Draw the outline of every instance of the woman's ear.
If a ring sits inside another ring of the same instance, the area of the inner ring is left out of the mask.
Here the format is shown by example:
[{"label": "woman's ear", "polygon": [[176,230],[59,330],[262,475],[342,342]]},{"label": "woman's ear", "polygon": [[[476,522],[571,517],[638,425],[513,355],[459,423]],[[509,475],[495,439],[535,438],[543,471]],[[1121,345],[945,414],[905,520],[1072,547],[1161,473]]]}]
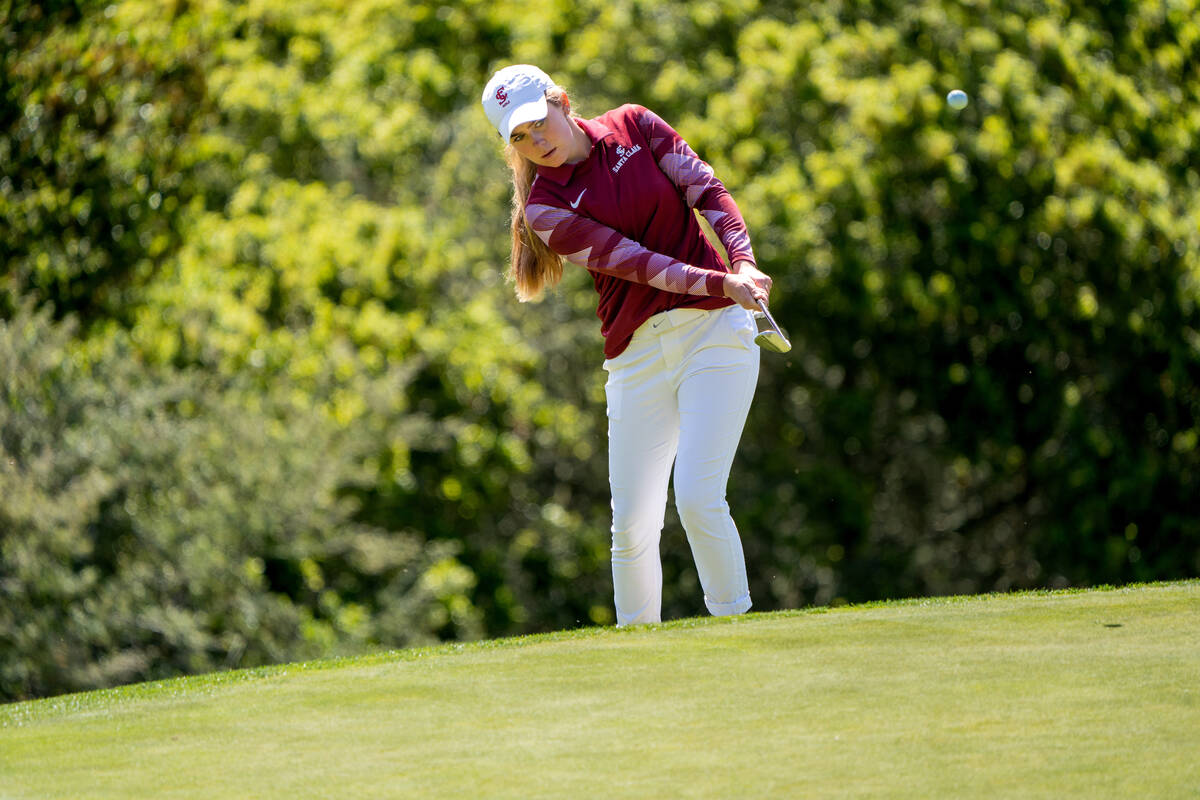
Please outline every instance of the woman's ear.
[{"label": "woman's ear", "polygon": [[571,107],[570,100],[568,94],[564,91],[562,95],[562,101],[561,99],[562,108],[565,114],[569,116]]}]

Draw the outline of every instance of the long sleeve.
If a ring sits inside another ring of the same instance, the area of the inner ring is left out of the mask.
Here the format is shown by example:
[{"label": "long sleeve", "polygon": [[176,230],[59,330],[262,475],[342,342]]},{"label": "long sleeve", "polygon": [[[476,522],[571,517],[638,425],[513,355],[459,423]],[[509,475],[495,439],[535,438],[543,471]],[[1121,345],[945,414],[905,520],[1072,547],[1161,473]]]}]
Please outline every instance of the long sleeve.
[{"label": "long sleeve", "polygon": [[673,128],[652,111],[642,108],[638,123],[639,128],[650,143],[652,155],[663,172],[681,190],[688,205],[697,210],[713,228],[732,262],[744,260],[754,263],[754,256],[745,222],[734,200],[708,164],[701,159]]},{"label": "long sleeve", "polygon": [[592,271],[680,294],[723,297],[723,273],[686,264],[668,256],[654,252],[605,225],[565,209],[531,202],[526,208],[526,217],[534,232],[554,251],[569,261]]}]

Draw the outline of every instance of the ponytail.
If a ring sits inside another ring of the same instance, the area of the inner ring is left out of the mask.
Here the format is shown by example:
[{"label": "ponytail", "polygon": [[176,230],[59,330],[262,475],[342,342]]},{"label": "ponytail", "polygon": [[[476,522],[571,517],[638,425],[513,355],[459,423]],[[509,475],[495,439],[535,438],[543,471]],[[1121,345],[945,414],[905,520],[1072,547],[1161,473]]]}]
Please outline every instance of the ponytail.
[{"label": "ponytail", "polygon": [[[536,165],[519,154],[512,146],[505,147],[505,158],[512,171],[513,187],[511,230],[512,244],[509,272],[509,279],[514,283],[518,299],[523,302],[537,299],[545,288],[557,285],[563,274],[563,260],[530,227],[525,212],[531,188],[536,176]],[[547,102],[567,110],[566,91],[557,86],[546,91]]]}]

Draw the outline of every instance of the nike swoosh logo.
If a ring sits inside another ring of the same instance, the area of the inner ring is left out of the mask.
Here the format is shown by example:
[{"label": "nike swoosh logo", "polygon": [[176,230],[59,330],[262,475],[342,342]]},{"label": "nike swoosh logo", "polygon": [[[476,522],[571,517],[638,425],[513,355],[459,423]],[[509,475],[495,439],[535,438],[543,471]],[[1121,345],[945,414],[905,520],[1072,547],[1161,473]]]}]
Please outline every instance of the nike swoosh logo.
[{"label": "nike swoosh logo", "polygon": [[582,198],[587,188],[581,191],[579,195],[574,202],[572,202],[569,204],[572,209],[577,209]]}]

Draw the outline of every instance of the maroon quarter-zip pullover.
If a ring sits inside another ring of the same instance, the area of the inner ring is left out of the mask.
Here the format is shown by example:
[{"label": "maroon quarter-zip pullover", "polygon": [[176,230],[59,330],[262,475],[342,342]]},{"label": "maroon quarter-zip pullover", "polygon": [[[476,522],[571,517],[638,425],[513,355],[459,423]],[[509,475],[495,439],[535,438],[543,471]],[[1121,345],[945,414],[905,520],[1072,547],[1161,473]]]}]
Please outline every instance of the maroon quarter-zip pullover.
[{"label": "maroon quarter-zip pullover", "polygon": [[586,160],[553,168],[539,167],[526,206],[526,216],[533,230],[560,256],[591,271],[599,298],[597,315],[602,321],[606,358],[614,358],[626,348],[634,332],[648,317],[665,310],[683,307],[713,309],[733,304],[723,293],[723,277],[730,269],[706,238],[691,209],[697,209],[711,225],[732,261],[755,262],[746,227],[737,205],[712,170],[667,123],[643,106],[625,105],[590,120],[577,120],[593,144]]}]

